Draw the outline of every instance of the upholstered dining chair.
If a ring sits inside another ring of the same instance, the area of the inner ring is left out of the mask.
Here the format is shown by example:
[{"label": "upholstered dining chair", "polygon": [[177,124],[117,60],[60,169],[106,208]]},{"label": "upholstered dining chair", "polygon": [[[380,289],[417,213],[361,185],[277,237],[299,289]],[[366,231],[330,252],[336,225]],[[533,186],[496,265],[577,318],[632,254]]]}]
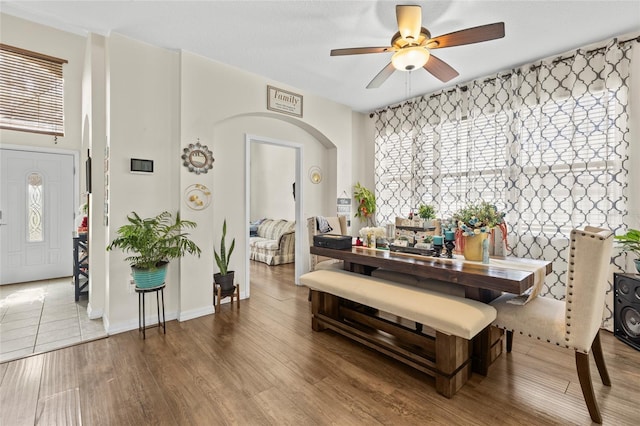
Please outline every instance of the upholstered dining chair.
[{"label": "upholstered dining chair", "polygon": [[513,334],[517,333],[573,350],[575,354],[577,372],[583,395],[592,420],[597,423],[602,422],[591,379],[589,363],[589,351],[593,353],[602,382],[606,387],[611,385],[603,354],[599,337],[599,330],[602,322],[607,280],[610,267],[613,233],[606,229],[586,227],[584,231],[575,229],[571,231],[567,262],[566,295],[564,301],[539,296],[524,305],[511,304],[507,302],[516,295],[505,294],[490,303],[497,309],[497,317],[493,325],[506,330],[507,342],[507,352],[511,352]]},{"label": "upholstered dining chair", "polygon": [[[307,219],[307,225],[309,241],[309,245],[313,246],[313,236],[324,233],[326,234],[347,235],[347,217],[343,215],[332,217],[324,217],[325,221],[324,226],[328,225],[328,230],[320,230],[318,224],[318,216],[314,216]],[[337,268],[342,269],[344,263],[340,260],[334,259],[316,255],[310,254],[310,272],[318,269]]]}]

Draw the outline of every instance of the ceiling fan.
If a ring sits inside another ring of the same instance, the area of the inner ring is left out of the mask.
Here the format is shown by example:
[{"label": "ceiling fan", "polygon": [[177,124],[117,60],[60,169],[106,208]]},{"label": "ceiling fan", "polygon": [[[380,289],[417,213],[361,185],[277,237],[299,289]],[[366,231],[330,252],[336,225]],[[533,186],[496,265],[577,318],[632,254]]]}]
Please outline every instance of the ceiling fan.
[{"label": "ceiling fan", "polygon": [[372,79],[367,88],[379,88],[395,70],[409,71],[422,67],[443,82],[448,82],[460,74],[448,64],[432,54],[430,50],[476,43],[504,37],[504,23],[500,22],[461,30],[432,38],[430,32],[422,26],[421,5],[396,5],[396,14],[399,31],[391,38],[391,46],[385,47],[367,47],[336,49],[331,50],[330,56],[354,55],[359,54],[394,52],[390,62]]}]

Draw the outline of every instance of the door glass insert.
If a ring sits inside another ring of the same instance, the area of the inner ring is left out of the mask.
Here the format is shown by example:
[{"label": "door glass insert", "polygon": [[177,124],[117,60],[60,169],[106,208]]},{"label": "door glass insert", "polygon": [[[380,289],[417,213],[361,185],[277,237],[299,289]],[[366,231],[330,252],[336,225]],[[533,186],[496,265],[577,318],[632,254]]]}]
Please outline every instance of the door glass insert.
[{"label": "door glass insert", "polygon": [[44,214],[43,209],[43,182],[42,175],[38,173],[32,173],[27,176],[28,200],[27,218],[28,228],[28,242],[39,242],[43,241],[43,223],[42,219]]}]

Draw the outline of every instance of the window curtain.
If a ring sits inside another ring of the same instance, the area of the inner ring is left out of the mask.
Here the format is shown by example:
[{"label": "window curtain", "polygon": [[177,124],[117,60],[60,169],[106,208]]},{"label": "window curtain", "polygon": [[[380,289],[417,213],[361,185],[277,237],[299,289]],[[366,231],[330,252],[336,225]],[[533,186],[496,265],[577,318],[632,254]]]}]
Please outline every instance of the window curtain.
[{"label": "window curtain", "polygon": [[[613,41],[595,50],[578,50],[568,57],[542,61],[432,95],[420,97],[376,114],[375,158],[377,209],[377,223],[393,222],[395,217],[415,212],[420,203],[433,204],[440,217],[447,218],[467,203],[483,200],[492,202],[507,212],[509,254],[553,261],[553,273],[547,277],[543,294],[562,300],[565,294],[564,284],[567,267],[565,258],[570,230],[588,225],[605,227],[617,231],[623,230],[628,212],[628,150],[630,141],[628,121],[629,72],[632,44]],[[610,282],[604,321],[605,328],[613,329],[613,310],[612,283]],[[614,264],[624,270],[626,254],[615,251]]]}]

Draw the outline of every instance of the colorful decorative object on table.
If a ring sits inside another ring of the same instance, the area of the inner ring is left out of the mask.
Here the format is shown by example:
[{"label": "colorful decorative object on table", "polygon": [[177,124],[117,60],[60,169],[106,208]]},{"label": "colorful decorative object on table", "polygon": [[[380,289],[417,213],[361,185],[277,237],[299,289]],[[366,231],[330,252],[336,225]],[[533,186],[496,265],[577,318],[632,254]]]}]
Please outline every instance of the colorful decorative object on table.
[{"label": "colorful decorative object on table", "polygon": [[376,248],[376,243],[377,239],[381,239],[386,237],[386,229],[383,227],[365,227],[360,229],[359,234],[363,238],[364,242],[364,246],[371,248]]},{"label": "colorful decorative object on table", "polygon": [[468,205],[453,215],[454,220],[458,226],[456,233],[457,244],[467,260],[482,261],[482,248],[483,240],[487,238],[492,232],[493,228],[497,227],[501,229],[504,242],[506,243],[507,228],[504,219],[505,213],[498,211],[495,205],[483,201],[483,202]]},{"label": "colorful decorative object on table", "polygon": [[453,252],[455,248],[455,245],[454,238],[448,239],[445,236],[445,257],[452,259],[453,257]]},{"label": "colorful decorative object on table", "polygon": [[443,249],[443,237],[438,235],[434,236],[433,237],[433,241],[434,257],[440,257],[442,249]]},{"label": "colorful decorative object on table", "polygon": [[418,214],[421,218],[426,220],[435,219],[435,208],[431,205],[429,205],[421,204],[418,209]]}]

